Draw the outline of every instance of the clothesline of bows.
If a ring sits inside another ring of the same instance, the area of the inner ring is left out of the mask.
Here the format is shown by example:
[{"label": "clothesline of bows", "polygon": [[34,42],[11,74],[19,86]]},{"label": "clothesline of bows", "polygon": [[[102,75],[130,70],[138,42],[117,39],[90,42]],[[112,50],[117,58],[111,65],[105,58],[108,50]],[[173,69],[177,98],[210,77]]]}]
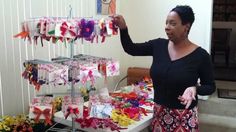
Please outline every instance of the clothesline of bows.
[{"label": "clothesline of bows", "polygon": [[79,39],[89,41],[93,44],[94,40],[98,43],[98,37],[101,37],[101,43],[103,43],[104,42],[106,37],[109,37],[113,35],[117,35],[118,33],[118,29],[113,20],[111,17],[98,19],[87,18],[87,19],[83,18],[79,18],[67,19],[55,17],[41,17],[43,18],[30,19],[26,21],[22,22],[22,31],[14,36],[15,38],[19,37],[23,39],[27,39],[31,44],[32,40],[33,40],[36,45],[39,38],[41,41],[42,47],[43,45],[43,40],[50,41],[52,41],[52,43],[56,43],[59,41],[66,43],[67,42],[69,43]]},{"label": "clothesline of bows", "polygon": [[[87,81],[91,81],[92,84],[94,84],[96,79],[101,77],[103,76],[107,77],[108,76],[114,76],[119,75],[119,65],[118,61],[96,57],[85,55],[77,55],[78,58],[70,59],[63,61],[59,63],[55,63],[37,60],[31,60],[27,61],[24,63],[25,69],[22,75],[25,79],[28,79],[30,83],[34,85],[36,90],[40,89],[41,85],[46,84],[50,84],[59,85],[64,84],[64,85],[71,81],[76,82],[80,82],[84,85]],[[72,69],[69,69],[71,65]],[[71,73],[71,75],[68,74]]]}]

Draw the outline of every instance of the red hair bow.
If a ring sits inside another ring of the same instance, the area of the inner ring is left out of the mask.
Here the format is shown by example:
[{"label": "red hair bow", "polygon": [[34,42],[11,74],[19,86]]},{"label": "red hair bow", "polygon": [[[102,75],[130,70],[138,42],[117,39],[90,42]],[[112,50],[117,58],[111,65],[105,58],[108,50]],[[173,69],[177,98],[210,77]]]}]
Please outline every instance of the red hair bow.
[{"label": "red hair bow", "polygon": [[74,36],[75,38],[76,34],[73,30],[74,27],[70,26],[67,26],[69,25],[65,22],[63,22],[61,27],[60,28],[62,37],[63,36],[65,36],[68,31],[73,38]]},{"label": "red hair bow", "polygon": [[79,113],[79,109],[78,108],[74,108],[70,106],[68,106],[67,110],[67,114],[65,115],[65,119],[67,119],[70,114],[74,114],[76,117]]},{"label": "red hair bow", "polygon": [[39,109],[38,107],[34,107],[33,113],[36,115],[35,122],[38,123],[41,115],[43,114],[45,118],[45,124],[47,124],[52,125],[51,118],[51,114],[50,113],[51,109],[47,108],[43,110]]}]

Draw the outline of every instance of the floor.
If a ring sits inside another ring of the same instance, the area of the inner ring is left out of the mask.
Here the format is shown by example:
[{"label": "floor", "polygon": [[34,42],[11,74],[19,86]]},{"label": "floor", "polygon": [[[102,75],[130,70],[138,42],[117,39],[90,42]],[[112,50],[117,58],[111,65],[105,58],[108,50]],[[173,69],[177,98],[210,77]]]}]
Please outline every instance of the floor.
[{"label": "floor", "polygon": [[[224,98],[219,98],[218,95],[217,90],[213,95],[209,96],[209,99],[204,101],[205,100],[199,100],[199,105],[198,103],[199,110],[200,130],[200,132],[236,132],[236,99]],[[217,88],[234,89],[236,90],[236,82],[230,81],[216,81],[216,84]]]}]

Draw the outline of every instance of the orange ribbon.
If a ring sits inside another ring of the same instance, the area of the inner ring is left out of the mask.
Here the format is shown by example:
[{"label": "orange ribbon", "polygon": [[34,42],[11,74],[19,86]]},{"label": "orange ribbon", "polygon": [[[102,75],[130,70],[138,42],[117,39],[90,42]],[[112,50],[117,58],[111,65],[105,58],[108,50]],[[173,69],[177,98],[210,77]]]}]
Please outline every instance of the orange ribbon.
[{"label": "orange ribbon", "polygon": [[24,37],[24,39],[28,38],[28,39],[31,43],[30,35],[29,37],[29,33],[28,30],[29,32],[28,26],[24,26],[23,24],[22,28],[22,32],[21,32],[18,34],[14,35],[15,38],[20,37],[23,39]]},{"label": "orange ribbon", "polygon": [[110,97],[111,96],[114,97],[118,97],[128,99],[137,99],[138,95],[134,92],[129,92],[131,93],[111,93]]},{"label": "orange ribbon", "polygon": [[51,109],[48,108],[42,111],[42,110],[37,107],[34,107],[33,113],[36,115],[35,122],[38,123],[41,115],[43,114],[45,118],[45,124],[47,124],[52,125],[51,118],[50,119],[51,114],[50,113]]},{"label": "orange ribbon", "polygon": [[14,35],[15,38],[19,37],[24,38],[28,37],[29,33],[30,32],[22,31],[21,33]]}]

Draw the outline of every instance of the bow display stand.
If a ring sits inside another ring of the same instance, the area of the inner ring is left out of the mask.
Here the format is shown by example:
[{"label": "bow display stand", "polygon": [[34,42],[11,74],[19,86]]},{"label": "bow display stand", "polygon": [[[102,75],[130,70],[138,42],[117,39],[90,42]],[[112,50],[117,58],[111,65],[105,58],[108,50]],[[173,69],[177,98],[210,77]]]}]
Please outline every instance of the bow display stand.
[{"label": "bow display stand", "polygon": [[[119,66],[118,62],[111,59],[101,58],[85,55],[75,55],[74,46],[76,40],[81,39],[81,43],[84,40],[92,42],[94,41],[98,43],[98,37],[101,36],[101,43],[104,42],[106,37],[113,35],[117,35],[118,30],[115,26],[111,18],[98,20],[86,20],[83,18],[72,18],[72,9],[70,5],[70,11],[68,17],[46,17],[32,18],[22,23],[22,32],[21,32],[13,37],[19,37],[23,39],[28,40],[27,42],[37,44],[38,39],[40,39],[41,45],[44,47],[43,40],[49,41],[55,44],[60,41],[66,45],[69,44],[70,52],[69,57],[54,58],[54,60],[50,61],[39,60],[37,59],[24,61],[25,70],[22,74],[23,78],[28,79],[28,82],[33,85],[38,92],[43,84],[49,85],[53,84],[55,86],[64,84],[69,84],[71,92],[69,96],[65,96],[63,100],[64,105],[62,109],[64,113],[65,120],[72,120],[70,125],[71,127],[70,131],[74,132],[76,131],[75,120],[78,116],[83,116],[83,109],[84,103],[82,97],[77,97],[75,89],[75,83],[80,82],[85,83],[89,79],[93,84],[96,77],[97,78],[105,75],[105,81],[107,76],[114,76],[119,75]],[[35,97],[29,105],[30,106],[29,117],[35,119],[36,123],[37,122],[42,119],[45,120],[45,125],[52,125],[48,130],[53,131],[59,131],[55,127],[57,123],[53,125],[51,120],[53,116],[53,97],[47,97],[41,96],[39,97]]]}]

